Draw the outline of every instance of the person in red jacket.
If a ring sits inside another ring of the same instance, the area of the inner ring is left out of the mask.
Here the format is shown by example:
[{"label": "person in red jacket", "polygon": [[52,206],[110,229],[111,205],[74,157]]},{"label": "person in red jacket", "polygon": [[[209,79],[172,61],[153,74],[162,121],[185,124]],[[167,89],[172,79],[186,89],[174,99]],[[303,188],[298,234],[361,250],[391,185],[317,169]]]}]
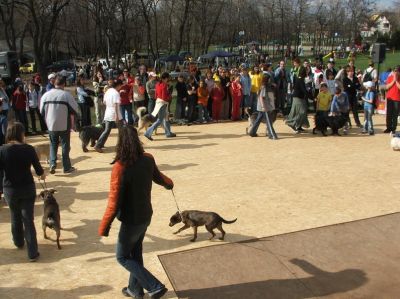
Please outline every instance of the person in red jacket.
[{"label": "person in red jacket", "polygon": [[216,80],[213,88],[211,92],[212,104],[212,119],[217,122],[220,120],[221,111],[222,107],[222,102],[225,96],[225,93],[220,80]]},{"label": "person in red jacket", "polygon": [[386,82],[386,88],[387,92],[386,96],[387,100],[386,128],[384,133],[388,133],[392,132],[393,134],[396,133],[397,126],[398,122],[398,118],[400,111],[400,66],[397,66],[389,76]]},{"label": "person in red jacket", "polygon": [[121,100],[120,107],[121,113],[123,118],[129,125],[133,125],[134,121],[133,120],[132,103],[131,98],[132,100],[132,84],[128,83],[128,81],[124,81],[124,83],[121,87],[119,91],[120,95],[120,102]]},{"label": "person in red jacket", "polygon": [[240,75],[236,75],[231,85],[232,101],[232,120],[235,121],[240,120],[240,106],[242,99],[243,95],[242,91],[242,87],[240,83]]},{"label": "person in red jacket", "polygon": [[130,272],[129,285],[121,290],[126,297],[143,298],[144,294],[143,288],[147,290],[151,298],[160,298],[167,292],[167,288],[144,267],[142,251],[143,241],[147,228],[150,224],[153,212],[151,202],[152,181],[164,187],[169,190],[173,190],[174,185],[172,180],[160,172],[151,154],[145,153],[136,129],[131,126],[124,126],[120,129],[111,176],[108,204],[98,230],[99,236],[108,236],[113,221],[116,216],[121,223],[116,249],[117,261]]},{"label": "person in red jacket", "polygon": [[21,83],[14,92],[12,98],[12,108],[13,106],[15,112],[16,120],[24,125],[25,131],[27,134],[28,132],[28,121],[26,112],[27,108],[27,96],[25,92],[24,91],[23,85]]},{"label": "person in red jacket", "polygon": [[152,135],[154,130],[162,123],[165,130],[166,138],[176,137],[176,134],[172,133],[171,130],[169,121],[168,108],[170,102],[171,102],[172,98],[170,89],[168,85],[169,76],[170,75],[166,72],[161,75],[161,82],[157,83],[155,91],[156,103],[155,107],[152,113],[154,117],[158,116],[157,121],[153,123],[153,125],[145,132],[144,136],[148,139],[152,141],[153,140]]}]

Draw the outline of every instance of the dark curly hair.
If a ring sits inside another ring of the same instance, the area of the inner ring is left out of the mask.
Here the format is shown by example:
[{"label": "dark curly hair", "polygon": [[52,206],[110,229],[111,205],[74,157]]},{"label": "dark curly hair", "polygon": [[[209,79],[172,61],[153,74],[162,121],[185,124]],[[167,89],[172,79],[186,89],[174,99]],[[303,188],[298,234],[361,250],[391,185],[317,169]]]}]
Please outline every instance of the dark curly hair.
[{"label": "dark curly hair", "polygon": [[111,165],[118,161],[127,166],[134,164],[139,158],[143,155],[144,151],[141,141],[139,139],[137,131],[133,126],[129,125],[124,125],[120,127],[119,132],[118,140],[116,148],[116,155]]}]

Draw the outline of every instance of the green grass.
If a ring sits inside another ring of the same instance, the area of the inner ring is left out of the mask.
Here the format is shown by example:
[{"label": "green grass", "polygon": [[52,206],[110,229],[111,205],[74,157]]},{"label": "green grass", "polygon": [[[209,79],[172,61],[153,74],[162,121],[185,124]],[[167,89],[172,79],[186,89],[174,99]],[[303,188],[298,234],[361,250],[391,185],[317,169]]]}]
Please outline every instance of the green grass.
[{"label": "green grass", "polygon": [[[400,52],[386,52],[386,57],[385,61],[381,64],[380,63],[379,70],[382,71],[386,71],[389,67],[393,68],[395,66],[400,64]],[[356,56],[355,65],[357,69],[365,70],[368,66],[368,65],[371,60],[371,59],[368,55],[360,54]],[[336,65],[339,66],[346,66],[348,62],[347,59],[337,59],[336,61]]]}]

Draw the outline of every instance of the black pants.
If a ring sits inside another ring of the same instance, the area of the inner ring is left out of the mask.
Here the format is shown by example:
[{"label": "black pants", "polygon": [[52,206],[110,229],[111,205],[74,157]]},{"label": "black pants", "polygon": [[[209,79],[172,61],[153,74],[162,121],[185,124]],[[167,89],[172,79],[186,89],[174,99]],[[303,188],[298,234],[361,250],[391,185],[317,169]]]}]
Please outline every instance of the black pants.
[{"label": "black pants", "polygon": [[398,118],[400,111],[400,101],[396,101],[389,99],[387,99],[387,107],[386,122],[386,126],[388,130],[392,131],[396,131],[397,127]]},{"label": "black pants", "polygon": [[[354,119],[355,122],[357,126],[360,126],[361,124],[359,119],[358,110],[358,104],[357,97],[355,96],[349,96],[349,101],[350,107],[352,111]],[[349,117],[349,123],[351,126],[351,122]]]},{"label": "black pants", "polygon": [[91,119],[90,106],[85,103],[78,103],[81,111],[81,125],[84,126],[90,126],[91,124]]},{"label": "black pants", "polygon": [[26,111],[25,109],[15,109],[15,112],[16,120],[24,125],[25,131],[28,132],[28,121]]},{"label": "black pants", "polygon": [[36,113],[38,117],[40,123],[41,131],[44,132],[47,130],[47,127],[45,122],[42,116],[39,111],[39,108],[29,108],[30,117],[32,126],[32,131],[36,132],[37,131],[36,124]]},{"label": "black pants", "polygon": [[188,96],[188,112],[187,117],[189,122],[191,122],[195,121],[197,116],[196,112],[197,98],[196,96]]}]

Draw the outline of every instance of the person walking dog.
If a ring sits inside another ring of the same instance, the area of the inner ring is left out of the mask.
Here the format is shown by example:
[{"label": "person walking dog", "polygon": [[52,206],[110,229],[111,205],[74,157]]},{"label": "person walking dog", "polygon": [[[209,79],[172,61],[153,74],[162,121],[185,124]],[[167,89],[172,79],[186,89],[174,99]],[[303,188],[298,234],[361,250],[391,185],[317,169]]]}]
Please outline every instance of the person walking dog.
[{"label": "person walking dog", "polygon": [[172,180],[160,172],[153,157],[144,151],[142,144],[139,139],[137,131],[133,126],[125,125],[120,128],[115,157],[111,174],[110,189],[107,207],[98,230],[99,236],[108,236],[111,225],[116,216],[121,223],[117,243],[116,256],[117,260],[130,274],[128,286],[121,290],[126,297],[143,298],[145,288],[153,299],[160,298],[167,292],[167,288],[151,273],[145,268],[142,255],[143,241],[147,228],[150,224],[153,212],[151,201],[151,195],[152,181],[170,190],[174,187]]}]

